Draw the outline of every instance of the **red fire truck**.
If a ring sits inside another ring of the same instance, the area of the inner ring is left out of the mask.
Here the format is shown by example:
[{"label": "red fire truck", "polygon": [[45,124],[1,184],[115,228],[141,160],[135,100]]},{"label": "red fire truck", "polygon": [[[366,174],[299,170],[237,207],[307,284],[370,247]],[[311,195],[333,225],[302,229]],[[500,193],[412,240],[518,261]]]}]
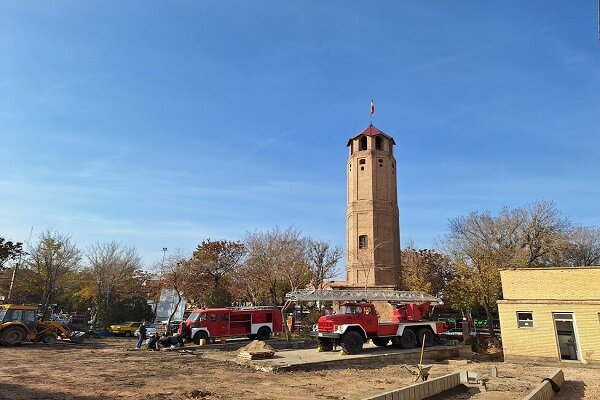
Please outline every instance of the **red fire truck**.
[{"label": "red fire truck", "polygon": [[319,318],[316,330],[310,335],[317,337],[321,351],[331,351],[335,345],[341,345],[343,350],[349,354],[357,354],[361,352],[364,343],[370,339],[377,346],[387,346],[390,342],[403,348],[412,348],[425,342],[426,346],[433,345],[437,338],[437,334],[443,332],[443,323],[436,321],[429,321],[423,320],[423,316],[427,314],[430,306],[430,302],[402,304],[394,310],[392,320],[388,322],[379,322],[374,305],[369,302],[348,302],[342,304],[337,314],[323,316]]},{"label": "red fire truck", "polygon": [[186,321],[182,322],[177,332],[198,345],[203,338],[207,341],[212,338],[236,336],[246,336],[252,339],[266,340],[274,333],[282,332],[283,328],[280,309],[276,307],[250,307],[246,308],[231,308],[195,309],[189,316]]}]

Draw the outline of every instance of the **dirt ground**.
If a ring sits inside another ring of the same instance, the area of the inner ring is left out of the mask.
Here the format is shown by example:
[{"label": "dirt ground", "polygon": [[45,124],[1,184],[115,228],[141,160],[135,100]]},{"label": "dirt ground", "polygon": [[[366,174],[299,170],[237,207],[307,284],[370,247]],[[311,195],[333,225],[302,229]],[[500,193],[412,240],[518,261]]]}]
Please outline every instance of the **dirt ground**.
[{"label": "dirt ground", "polygon": [[[57,400],[144,399],[152,400],[191,399],[360,399],[410,384],[414,377],[400,365],[366,365],[362,368],[304,372],[283,372],[277,373],[261,372],[229,362],[210,360],[206,356],[211,346],[204,347],[188,346],[194,352],[154,352],[146,350],[133,350],[135,339],[109,338],[87,341],[83,346],[59,342],[53,346],[38,344],[26,344],[15,347],[0,347],[0,399]],[[487,399],[492,400],[521,398],[540,382],[543,377],[557,368],[528,365],[507,364],[500,362],[472,362],[466,365],[459,363],[437,364],[430,370],[430,378],[465,369],[490,377],[491,366],[498,366],[499,378],[490,378],[487,392],[479,392],[476,386],[457,390],[437,399]],[[564,368],[566,383],[555,399],[600,399],[600,382],[597,378],[600,369]],[[237,350],[230,350],[231,358],[235,358]]]}]

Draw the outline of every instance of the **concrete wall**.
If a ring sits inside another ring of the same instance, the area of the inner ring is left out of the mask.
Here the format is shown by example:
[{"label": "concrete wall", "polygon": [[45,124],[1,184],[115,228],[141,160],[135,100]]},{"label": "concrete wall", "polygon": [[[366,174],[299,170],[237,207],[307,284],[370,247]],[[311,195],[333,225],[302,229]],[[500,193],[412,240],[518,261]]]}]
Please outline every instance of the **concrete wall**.
[{"label": "concrete wall", "polygon": [[[555,393],[550,382],[544,381],[528,394],[523,400],[548,400],[552,399]],[[549,376],[559,387],[562,387],[564,380],[564,376],[563,371],[559,369]]]},{"label": "concrete wall", "polygon": [[373,396],[364,400],[421,400],[440,393],[446,390],[453,388],[461,383],[461,373],[459,372],[430,379],[424,382],[414,384],[407,387],[390,391]]}]

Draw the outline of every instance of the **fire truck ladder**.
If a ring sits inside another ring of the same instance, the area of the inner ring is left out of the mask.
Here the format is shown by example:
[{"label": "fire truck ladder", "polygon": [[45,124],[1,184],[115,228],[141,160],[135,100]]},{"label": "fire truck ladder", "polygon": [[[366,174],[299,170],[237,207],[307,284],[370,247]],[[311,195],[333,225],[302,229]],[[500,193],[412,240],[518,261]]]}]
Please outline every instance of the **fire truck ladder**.
[{"label": "fire truck ladder", "polygon": [[370,301],[387,301],[394,304],[419,303],[430,302],[434,304],[442,304],[442,300],[436,297],[420,292],[406,291],[384,290],[371,289],[365,290],[356,289],[328,290],[303,289],[296,290],[286,294],[287,301],[295,302],[324,301],[359,301],[363,300]]}]

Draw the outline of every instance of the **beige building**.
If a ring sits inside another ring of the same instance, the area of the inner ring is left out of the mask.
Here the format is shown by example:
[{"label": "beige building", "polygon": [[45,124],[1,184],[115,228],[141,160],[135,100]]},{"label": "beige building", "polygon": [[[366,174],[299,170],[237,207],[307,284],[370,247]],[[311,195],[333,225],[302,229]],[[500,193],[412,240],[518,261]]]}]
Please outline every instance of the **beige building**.
[{"label": "beige building", "polygon": [[532,361],[574,363],[600,366],[600,267],[580,267],[576,268],[532,268],[501,271],[501,276],[504,300],[498,301],[498,305],[505,361]]},{"label": "beige building", "polygon": [[371,125],[348,141],[349,154],[347,176],[347,286],[394,288],[398,286],[400,262],[399,227],[399,213],[397,201],[396,164],[393,153],[394,139]]}]

